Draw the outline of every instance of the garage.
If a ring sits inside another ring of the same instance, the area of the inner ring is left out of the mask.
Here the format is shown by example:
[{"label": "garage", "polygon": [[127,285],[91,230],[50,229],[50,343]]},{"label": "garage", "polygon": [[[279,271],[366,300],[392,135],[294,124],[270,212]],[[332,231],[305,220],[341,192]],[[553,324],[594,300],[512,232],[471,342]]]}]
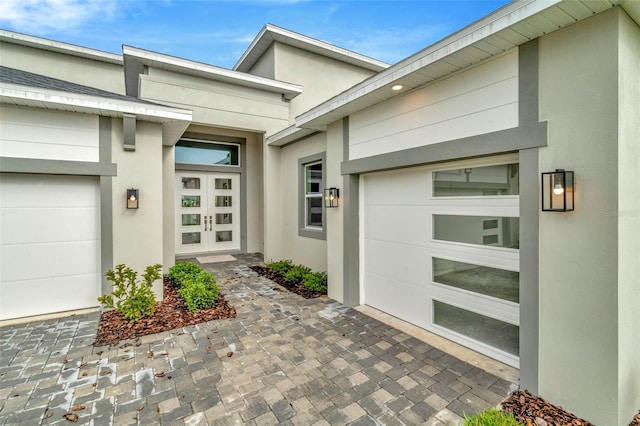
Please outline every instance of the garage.
[{"label": "garage", "polygon": [[361,175],[362,213],[361,255],[362,261],[361,302],[516,367],[519,360],[519,172],[518,156],[511,155]]},{"label": "garage", "polygon": [[100,197],[98,177],[1,173],[0,178],[0,232],[2,236],[0,251],[0,320],[10,319],[98,306],[97,298],[100,294]]}]

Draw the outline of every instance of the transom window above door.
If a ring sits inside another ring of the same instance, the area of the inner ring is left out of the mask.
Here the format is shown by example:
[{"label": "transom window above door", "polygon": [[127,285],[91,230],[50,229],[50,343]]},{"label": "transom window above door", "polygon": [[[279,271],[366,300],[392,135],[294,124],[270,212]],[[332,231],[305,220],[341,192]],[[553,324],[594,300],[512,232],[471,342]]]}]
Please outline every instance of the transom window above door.
[{"label": "transom window above door", "polygon": [[240,161],[239,154],[241,145],[233,143],[213,142],[201,141],[189,139],[182,139],[176,144],[175,153],[175,163],[212,165],[221,166],[240,166]]}]

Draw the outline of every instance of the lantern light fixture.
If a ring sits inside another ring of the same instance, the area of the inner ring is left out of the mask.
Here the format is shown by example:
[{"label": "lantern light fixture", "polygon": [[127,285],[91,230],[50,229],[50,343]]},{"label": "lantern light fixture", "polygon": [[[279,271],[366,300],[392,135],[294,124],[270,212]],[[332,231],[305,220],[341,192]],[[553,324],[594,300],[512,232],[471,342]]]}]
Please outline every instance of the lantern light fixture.
[{"label": "lantern light fixture", "polygon": [[542,211],[548,211],[565,212],[574,210],[574,197],[575,187],[574,172],[561,169],[557,169],[553,172],[546,172],[541,174],[542,192]]},{"label": "lantern light fixture", "polygon": [[130,188],[132,189],[127,189],[126,194],[127,197],[126,201],[126,205],[127,209],[138,209],[139,207],[139,190],[134,188]]},{"label": "lantern light fixture", "polygon": [[327,188],[324,190],[325,206],[327,208],[331,208],[338,207],[339,193],[339,189],[334,187],[330,187],[332,188]]}]

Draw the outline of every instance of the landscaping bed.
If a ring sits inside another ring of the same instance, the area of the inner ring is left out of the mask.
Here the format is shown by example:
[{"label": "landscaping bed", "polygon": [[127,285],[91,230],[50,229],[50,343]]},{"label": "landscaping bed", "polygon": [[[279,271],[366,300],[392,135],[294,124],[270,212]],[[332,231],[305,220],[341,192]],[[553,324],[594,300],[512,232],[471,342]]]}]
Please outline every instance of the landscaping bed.
[{"label": "landscaping bed", "polygon": [[551,404],[544,399],[533,395],[526,390],[519,390],[512,393],[501,405],[503,411],[513,414],[516,420],[524,425],[543,426],[594,426],[591,422],[581,419],[566,411],[561,407]]},{"label": "landscaping bed", "polygon": [[307,299],[322,297],[326,297],[326,292],[314,291],[307,288],[301,283],[292,283],[286,280],[283,275],[268,269],[267,267],[255,265],[256,266],[250,266],[250,269],[284,287],[288,290],[301,296]]},{"label": "landscaping bed", "polygon": [[175,284],[169,279],[165,278],[163,283],[164,287],[164,300],[155,303],[155,312],[150,316],[142,318],[134,323],[124,318],[123,314],[114,309],[102,313],[98,327],[96,339],[93,346],[116,346],[119,341],[170,330],[209,321],[236,317],[236,309],[227,302],[222,294],[219,295],[215,307],[208,309],[200,309],[195,312],[191,312],[187,309],[183,299],[178,293],[179,286]]}]

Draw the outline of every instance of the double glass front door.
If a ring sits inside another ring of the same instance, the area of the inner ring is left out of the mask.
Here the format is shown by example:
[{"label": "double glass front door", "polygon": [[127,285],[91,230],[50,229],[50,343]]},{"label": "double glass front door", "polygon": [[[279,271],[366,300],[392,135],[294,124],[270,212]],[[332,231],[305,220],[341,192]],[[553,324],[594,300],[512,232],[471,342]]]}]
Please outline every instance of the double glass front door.
[{"label": "double glass front door", "polygon": [[240,193],[239,189],[240,181],[239,174],[229,173],[176,172],[176,253],[181,254],[236,250],[240,250]]}]

